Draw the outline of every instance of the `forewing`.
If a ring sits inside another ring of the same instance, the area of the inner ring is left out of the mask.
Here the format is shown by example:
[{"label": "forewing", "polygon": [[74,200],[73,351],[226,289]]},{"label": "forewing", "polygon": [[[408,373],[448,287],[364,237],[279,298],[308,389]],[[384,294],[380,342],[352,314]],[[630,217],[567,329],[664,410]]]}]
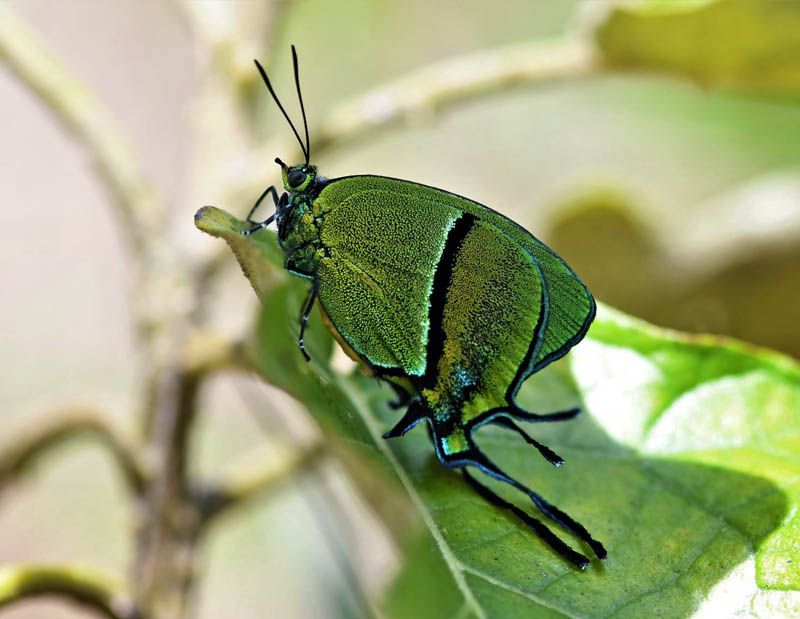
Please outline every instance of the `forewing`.
[{"label": "forewing", "polygon": [[441,257],[447,235],[460,212],[439,200],[430,201],[410,193],[399,193],[390,187],[375,187],[358,181],[361,176],[328,183],[317,199],[318,211],[324,215],[320,237],[328,255],[319,264],[320,289],[319,297],[325,311],[337,330],[358,355],[373,367],[399,370],[408,375],[422,375],[425,370],[429,323],[428,309],[436,267]]}]

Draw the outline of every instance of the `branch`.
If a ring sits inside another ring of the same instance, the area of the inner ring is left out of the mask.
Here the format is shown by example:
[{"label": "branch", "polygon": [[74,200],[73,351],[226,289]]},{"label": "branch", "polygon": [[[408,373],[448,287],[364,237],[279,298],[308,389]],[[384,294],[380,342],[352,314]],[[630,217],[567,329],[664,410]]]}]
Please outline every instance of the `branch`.
[{"label": "branch", "polygon": [[64,597],[79,604],[95,609],[111,619],[133,619],[139,616],[136,611],[132,602],[115,580],[95,569],[70,565],[8,565],[0,567],[0,609],[22,600],[37,597],[54,595]]},{"label": "branch", "polygon": [[260,78],[253,70],[253,58],[260,58],[266,67],[265,49],[273,45],[276,39],[274,33],[283,21],[284,15],[290,4],[290,0],[264,0],[255,12],[251,6],[243,11],[234,3],[213,4],[193,2],[189,0],[173,0],[176,7],[209,54],[211,65],[218,77],[224,81],[230,94],[238,98],[241,105],[261,84]]},{"label": "branch", "polygon": [[[181,491],[185,489],[185,462],[188,456],[189,433],[195,417],[197,393],[208,375],[225,370],[249,371],[253,367],[248,355],[246,343],[242,340],[231,339],[207,330],[196,329],[183,338],[181,352],[177,359],[166,365],[154,365],[147,381],[147,393],[143,411],[141,435],[152,438],[158,446],[156,450],[161,461],[159,465],[161,473],[170,478],[167,483],[171,488]],[[157,429],[157,419],[162,426]]]},{"label": "branch", "polygon": [[323,442],[318,442],[293,451],[276,461],[273,449],[268,456],[260,454],[250,457],[247,461],[233,467],[232,471],[225,480],[197,489],[195,494],[202,518],[207,523],[229,509],[240,505],[255,498],[259,495],[273,491],[288,481],[317,468],[327,455],[327,450]]},{"label": "branch", "polygon": [[140,170],[132,153],[122,137],[121,131],[103,104],[47,50],[35,33],[22,22],[6,4],[0,2],[0,59],[45,103],[47,107],[84,145],[93,156],[102,180],[111,192],[120,230],[134,252],[141,254],[148,234],[155,229],[158,217],[164,213],[163,204]]},{"label": "branch", "polygon": [[0,487],[22,474],[37,460],[53,448],[64,442],[82,434],[96,438],[102,446],[106,448],[120,468],[130,489],[138,496],[143,492],[147,476],[142,465],[138,462],[133,448],[112,425],[105,416],[92,409],[74,406],[53,411],[44,422],[21,433],[0,451]]},{"label": "branch", "polygon": [[197,330],[188,337],[183,351],[182,364],[184,371],[196,378],[203,379],[206,375],[224,370],[251,370],[253,366],[247,354],[247,344],[242,340],[234,340],[209,331]]},{"label": "branch", "polygon": [[[185,338],[184,345],[179,361],[181,380],[184,384],[183,390],[198,389],[208,375],[225,370],[249,371],[253,369],[253,364],[248,354],[246,341],[239,339],[231,339],[207,330],[196,330]],[[147,394],[142,422],[142,436],[148,437],[152,435],[159,399],[163,394],[161,382],[166,368],[156,364],[147,380]],[[172,398],[173,403],[179,400],[178,395]]]},{"label": "branch", "polygon": [[434,63],[412,72],[336,108],[327,119],[312,145],[317,152],[339,142],[394,123],[432,115],[455,104],[461,104],[475,98],[489,96],[523,86],[539,85],[585,77],[596,73],[600,66],[590,45],[576,38],[564,38],[551,41],[537,41],[480,51]]},{"label": "branch", "polygon": [[[260,77],[254,70],[253,58],[259,58],[265,66],[273,54],[271,50],[279,38],[273,34],[285,24],[285,16],[291,4],[291,0],[264,0],[255,12],[250,6],[244,10],[235,3],[200,3],[187,0],[173,0],[174,4],[208,53],[209,69],[213,70],[214,76],[224,87],[221,92],[233,101],[232,109],[239,111],[250,128],[247,133],[251,136],[260,136],[261,121],[257,96],[263,86]],[[217,247],[212,249],[193,274],[194,308],[193,318],[199,321],[205,319],[210,299],[209,290],[216,280],[220,270],[230,264],[228,248]],[[206,133],[213,125],[205,124],[203,138],[214,142],[214,136]],[[202,91],[208,96],[212,92],[217,96],[218,90],[211,90],[207,83]],[[227,139],[227,136],[217,136],[217,139]],[[225,125],[224,132],[230,130]]]},{"label": "branch", "polygon": [[198,514],[192,501],[192,490],[188,473],[189,443],[198,412],[197,398],[204,379],[211,373],[224,369],[249,367],[243,345],[238,341],[222,338],[206,331],[185,332],[176,345],[178,353],[164,364],[155,366],[149,386],[144,418],[144,436],[148,437],[150,451],[154,467],[154,475],[145,492],[140,506],[142,526],[137,534],[132,573],[134,596],[141,607],[154,614],[172,617],[182,616],[185,612],[186,596],[194,575],[194,557],[198,527]]},{"label": "branch", "polygon": [[[312,150],[316,155],[347,140],[362,137],[372,132],[400,122],[430,117],[447,109],[480,97],[487,97],[516,88],[535,86],[589,77],[604,70],[590,43],[574,36],[548,41],[536,41],[480,51],[434,63],[411,72],[335,108],[311,139]],[[240,195],[243,188],[255,196],[264,184],[263,170],[275,168],[273,161],[277,152],[288,161],[300,161],[298,146],[284,136],[268,143],[227,171],[228,180],[222,179],[229,195]]]}]

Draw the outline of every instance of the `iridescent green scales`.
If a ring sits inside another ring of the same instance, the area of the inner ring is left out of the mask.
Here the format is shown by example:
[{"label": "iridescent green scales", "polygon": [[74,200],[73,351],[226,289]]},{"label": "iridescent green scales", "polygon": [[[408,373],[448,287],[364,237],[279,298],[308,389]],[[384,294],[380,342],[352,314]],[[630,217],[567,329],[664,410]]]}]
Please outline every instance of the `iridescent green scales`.
[{"label": "iridescent green scales", "polygon": [[[497,505],[511,510],[562,556],[582,568],[590,561],[557,538],[544,524],[503,499],[465,472],[469,465],[526,493],[544,515],[576,535],[602,560],[606,551],[581,525],[498,468],[477,446],[472,435],[481,424],[494,423],[517,432],[555,466],[564,460],[524,432],[515,421],[558,421],[573,418],[577,409],[541,415],[523,410],[514,401],[522,381],[566,352],[584,336],[595,314],[595,302],[586,287],[560,257],[513,221],[472,200],[414,182],[369,175],[327,179],[317,175],[316,167],[310,164],[307,128],[305,145],[292,124],[307,160],[291,167],[281,162],[285,192],[279,197],[273,186],[260,197],[272,196],[277,212],[251,229],[260,229],[275,220],[287,270],[313,282],[301,320],[300,347],[304,354],[303,331],[316,298],[325,323],[345,350],[368,372],[391,383],[398,395],[397,407],[408,407],[403,417],[384,437],[399,437],[424,419],[429,425],[437,457],[448,468],[463,468],[465,478],[476,491]],[[264,71],[259,67],[265,82],[283,112]],[[298,91],[297,60],[293,50]]]}]

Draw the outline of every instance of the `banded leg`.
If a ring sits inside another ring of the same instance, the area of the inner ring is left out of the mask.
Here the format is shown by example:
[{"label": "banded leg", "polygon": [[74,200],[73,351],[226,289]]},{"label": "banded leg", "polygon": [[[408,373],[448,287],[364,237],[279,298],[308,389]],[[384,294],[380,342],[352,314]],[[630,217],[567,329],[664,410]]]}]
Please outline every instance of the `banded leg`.
[{"label": "banded leg", "polygon": [[404,388],[392,382],[387,381],[395,393],[396,399],[391,401],[388,403],[389,407],[396,410],[405,406],[411,402],[412,398],[411,394]]},{"label": "banded leg", "polygon": [[[283,193],[279,198],[275,186],[271,186],[263,192],[249,212],[246,221],[253,226],[241,233],[246,236],[261,229],[268,227],[273,221],[280,218],[288,208],[288,193]],[[253,222],[250,218],[257,209],[262,201],[269,194],[271,194],[276,208],[275,212],[262,222]]]},{"label": "banded leg", "polygon": [[274,185],[272,185],[265,189],[263,193],[258,198],[249,212],[246,218],[246,222],[253,224],[258,224],[258,222],[251,220],[252,215],[253,215],[260,205],[261,203],[268,194],[271,194],[274,206],[278,207],[279,197],[276,189]]},{"label": "banded leg", "polygon": [[563,465],[565,461],[548,447],[538,442],[530,436],[521,428],[510,419],[502,415],[495,418],[491,423],[514,431],[521,435],[525,441],[534,446],[547,461],[557,467]]},{"label": "banded leg", "polygon": [[417,403],[412,403],[400,421],[390,430],[381,437],[385,439],[400,437],[410,430],[421,420],[427,418],[426,409]]},{"label": "banded leg", "polygon": [[310,289],[306,299],[305,306],[301,317],[300,332],[298,340],[299,347],[307,362],[310,362],[310,358],[305,349],[304,340],[304,334],[310,313],[316,300],[319,291],[320,281],[318,277],[316,277],[313,282],[312,288]]}]

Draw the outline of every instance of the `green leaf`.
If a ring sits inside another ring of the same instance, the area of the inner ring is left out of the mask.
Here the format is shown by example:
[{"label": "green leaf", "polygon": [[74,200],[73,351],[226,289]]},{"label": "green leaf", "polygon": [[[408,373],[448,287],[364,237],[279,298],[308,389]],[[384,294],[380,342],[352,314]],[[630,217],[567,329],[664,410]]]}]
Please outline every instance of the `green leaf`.
[{"label": "green leaf", "polygon": [[464,598],[447,563],[444,559],[429,531],[425,530],[420,532],[407,549],[407,557],[402,569],[386,593],[383,610],[386,616],[396,619],[417,619],[421,617],[455,617],[467,609]]},{"label": "green leaf", "polygon": [[283,273],[279,270],[283,262],[282,253],[275,234],[263,229],[246,236],[242,234],[252,226],[213,206],[206,206],[197,211],[194,218],[196,227],[207,233],[225,240],[235,255],[245,275],[250,282],[259,298],[263,300],[276,280],[282,277]]},{"label": "green leaf", "polygon": [[[655,328],[602,306],[588,337],[565,358],[529,379],[519,395],[522,404],[533,411],[547,412],[581,403],[586,412],[573,422],[528,427],[531,433],[566,459],[565,466],[555,469],[515,435],[487,426],[475,438],[500,466],[583,523],[608,548],[609,559],[582,572],[565,563],[513,516],[486,503],[466,486],[458,474],[440,467],[423,427],[388,442],[379,437],[398,417],[386,404],[392,393],[364,375],[340,373],[329,364],[330,341],[315,314],[309,326],[311,365],[296,351],[297,313],[306,283],[295,278],[273,287],[267,295],[257,335],[258,356],[263,376],[304,403],[325,428],[372,467],[395,473],[419,511],[431,535],[410,552],[407,567],[387,596],[386,611],[396,617],[631,616],[681,617],[696,613],[712,616],[800,614],[800,370],[794,360],[725,339],[684,335]],[[536,516],[535,510],[510,489],[494,483],[494,490]],[[582,544],[559,529],[558,534],[579,550]],[[253,262],[244,270],[253,274]]]},{"label": "green leaf", "polygon": [[800,96],[800,3],[792,1],[758,0],[719,0],[707,2],[668,2],[652,1],[613,8],[596,31],[596,40],[602,54],[611,66],[662,71],[686,76],[701,83],[778,95]]}]

